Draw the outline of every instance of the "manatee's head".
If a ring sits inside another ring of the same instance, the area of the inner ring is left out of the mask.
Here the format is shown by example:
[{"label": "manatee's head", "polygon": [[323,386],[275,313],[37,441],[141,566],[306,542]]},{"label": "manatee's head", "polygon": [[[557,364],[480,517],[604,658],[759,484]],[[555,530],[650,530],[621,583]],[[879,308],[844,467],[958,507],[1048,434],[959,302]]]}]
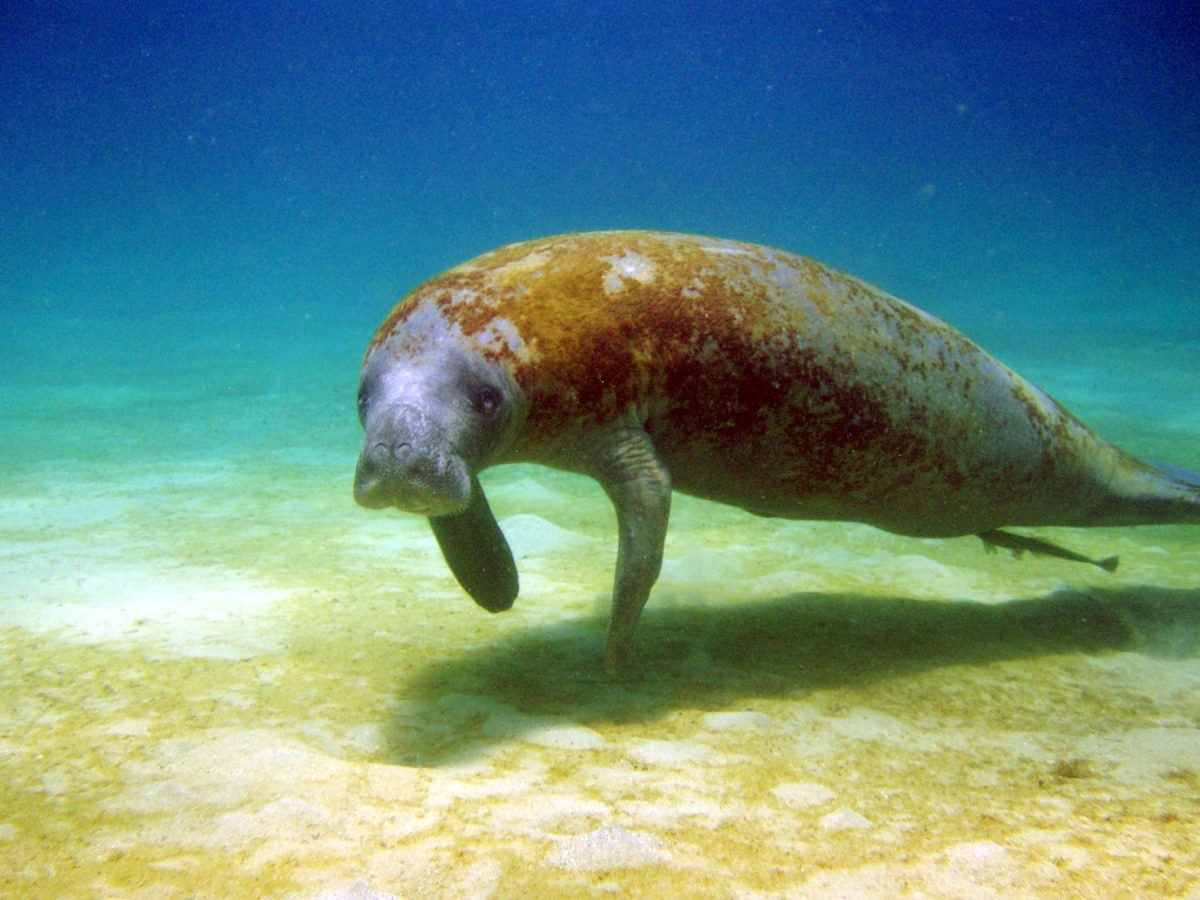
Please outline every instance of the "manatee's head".
[{"label": "manatee's head", "polygon": [[523,394],[505,367],[487,357],[456,329],[448,326],[435,311],[417,309],[390,334],[373,343],[363,363],[358,396],[358,414],[366,435],[355,473],[354,494],[357,504],[374,509],[389,507],[433,517],[463,513],[471,499],[473,476],[490,462],[518,428]]}]

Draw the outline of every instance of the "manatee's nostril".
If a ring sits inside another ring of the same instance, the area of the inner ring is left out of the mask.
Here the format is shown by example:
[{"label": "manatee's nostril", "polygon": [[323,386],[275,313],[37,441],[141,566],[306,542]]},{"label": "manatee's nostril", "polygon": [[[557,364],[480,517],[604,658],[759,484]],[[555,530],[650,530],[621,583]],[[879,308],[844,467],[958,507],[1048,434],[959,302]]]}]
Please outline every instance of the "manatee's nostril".
[{"label": "manatee's nostril", "polygon": [[369,449],[363,453],[361,462],[372,468],[388,465],[387,464],[391,456],[391,448],[386,442],[378,441],[370,445]]},{"label": "manatee's nostril", "polygon": [[411,444],[407,443],[398,443],[391,449],[391,454],[394,459],[399,462],[404,462],[411,459],[413,455],[413,449]]}]

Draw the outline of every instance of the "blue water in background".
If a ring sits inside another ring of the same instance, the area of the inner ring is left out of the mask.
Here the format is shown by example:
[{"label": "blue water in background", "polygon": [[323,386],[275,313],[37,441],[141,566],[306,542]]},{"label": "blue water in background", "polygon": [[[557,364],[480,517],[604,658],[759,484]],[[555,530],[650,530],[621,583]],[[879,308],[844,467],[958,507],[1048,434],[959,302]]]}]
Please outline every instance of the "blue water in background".
[{"label": "blue water in background", "polygon": [[951,4],[751,3],[13,3],[0,12],[0,229],[0,302],[15,330],[57,327],[72,316],[131,316],[129,330],[171,319],[173,332],[236,327],[332,347],[334,333],[352,357],[385,308],[413,283],[500,243],[569,230],[641,227],[706,233],[781,246],[845,268],[968,328],[998,316],[1052,330],[1079,319],[1197,328],[1200,141],[1200,28],[1185,6],[1166,3]]}]

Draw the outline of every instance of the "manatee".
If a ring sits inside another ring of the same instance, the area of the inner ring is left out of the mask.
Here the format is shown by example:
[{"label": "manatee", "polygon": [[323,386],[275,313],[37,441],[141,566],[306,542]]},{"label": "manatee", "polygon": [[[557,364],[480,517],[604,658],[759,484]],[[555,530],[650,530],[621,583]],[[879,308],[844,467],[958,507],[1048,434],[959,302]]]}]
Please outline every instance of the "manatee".
[{"label": "manatee", "polygon": [[1200,478],[1184,470],[1142,462],[1101,439],[1057,402],[936,317],[834,268],[781,250],[733,241],[659,232],[623,231],[563,235],[502,247],[449,270],[414,289],[387,316],[369,343],[362,365],[357,410],[366,435],[355,475],[354,497],[364,508],[394,508],[427,516],[449,567],[467,593],[489,612],[510,609],[518,592],[517,567],[476,476],[490,465],[530,461],[598,480],[614,505],[618,522],[618,550],[605,667],[616,672],[630,655],[636,624],[660,571],[672,490],[741,508],[758,516],[862,522],[901,535],[936,537],[983,535],[990,544],[1014,545],[996,536],[1001,526],[1119,526],[1200,522]]}]

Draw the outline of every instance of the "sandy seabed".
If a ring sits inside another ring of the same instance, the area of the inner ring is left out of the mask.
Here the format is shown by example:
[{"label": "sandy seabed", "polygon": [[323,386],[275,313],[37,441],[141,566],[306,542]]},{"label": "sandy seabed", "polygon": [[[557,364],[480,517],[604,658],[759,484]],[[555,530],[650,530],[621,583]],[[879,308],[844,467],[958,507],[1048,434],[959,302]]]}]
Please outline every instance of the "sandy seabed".
[{"label": "sandy seabed", "polygon": [[[0,897],[114,898],[269,897],[341,900],[424,897],[702,896],[744,898],[1200,897],[1200,535],[1188,528],[1029,531],[1097,557],[1120,554],[1118,574],[1066,562],[985,554],[977,539],[915,541],[852,524],[769,521],[677,496],[663,574],[641,626],[635,664],[619,681],[603,677],[600,662],[615,544],[614,517],[599,489],[583,479],[526,466],[485,473],[484,484],[521,565],[522,591],[513,612],[489,617],[451,581],[423,519],[356,509],[348,495],[355,448],[319,450],[273,438],[257,449],[128,462],[116,458],[25,463],[0,494]],[[269,394],[197,398],[215,423],[279,416]],[[71,398],[101,424],[143,398],[101,395]],[[1200,444],[1200,425],[1190,418],[1165,437],[1191,450]]]}]

